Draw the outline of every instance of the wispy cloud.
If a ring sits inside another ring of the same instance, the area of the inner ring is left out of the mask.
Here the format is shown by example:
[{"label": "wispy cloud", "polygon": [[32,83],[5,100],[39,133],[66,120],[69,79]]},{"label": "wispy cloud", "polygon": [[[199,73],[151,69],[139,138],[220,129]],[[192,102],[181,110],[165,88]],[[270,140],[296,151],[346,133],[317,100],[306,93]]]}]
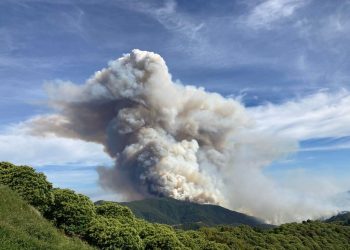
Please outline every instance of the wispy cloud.
[{"label": "wispy cloud", "polygon": [[262,106],[251,108],[250,112],[257,122],[260,131],[269,131],[287,137],[293,138],[300,141],[305,140],[319,138],[344,137],[350,135],[350,92],[344,89],[336,92],[321,91],[315,94],[301,98],[291,100],[281,104],[267,104]]},{"label": "wispy cloud", "polygon": [[300,151],[305,152],[322,151],[327,151],[344,150],[349,150],[350,148],[350,143],[342,143],[344,144],[339,144],[328,146],[315,147],[305,148],[301,148]]},{"label": "wispy cloud", "polygon": [[316,144],[313,139],[302,143],[303,145],[300,150],[300,151],[305,152],[326,151],[330,151],[349,150],[350,148],[350,139],[349,135],[344,137],[326,138],[324,139],[316,140]]},{"label": "wispy cloud", "polygon": [[52,26],[55,26],[60,28],[62,32],[65,32],[70,33],[76,35],[85,40],[88,41],[89,38],[88,29],[84,26],[85,22],[85,12],[80,8],[76,6],[72,6],[70,11],[62,11],[57,13],[54,17],[50,16],[48,18],[48,22],[52,22]]},{"label": "wispy cloud", "polygon": [[253,28],[269,28],[275,23],[280,20],[287,18],[293,15],[295,11],[303,6],[310,1],[306,0],[266,0],[261,3],[255,6],[248,15],[245,19],[247,25]]},{"label": "wispy cloud", "polygon": [[175,1],[167,1],[164,7],[155,10],[153,13],[155,17],[163,26],[169,30],[181,33],[189,39],[194,40],[199,39],[198,33],[204,26],[203,22],[199,23],[196,21],[192,20],[187,16],[176,11],[176,6],[177,6]]},{"label": "wispy cloud", "polygon": [[148,15],[158,21],[164,28],[168,30],[182,35],[190,40],[194,40],[199,39],[198,32],[203,28],[205,24],[196,20],[185,14],[177,10],[177,2],[173,0],[162,1],[162,5],[152,3],[152,1],[148,2],[132,1],[120,1],[122,7],[125,7],[132,11],[140,12]]}]

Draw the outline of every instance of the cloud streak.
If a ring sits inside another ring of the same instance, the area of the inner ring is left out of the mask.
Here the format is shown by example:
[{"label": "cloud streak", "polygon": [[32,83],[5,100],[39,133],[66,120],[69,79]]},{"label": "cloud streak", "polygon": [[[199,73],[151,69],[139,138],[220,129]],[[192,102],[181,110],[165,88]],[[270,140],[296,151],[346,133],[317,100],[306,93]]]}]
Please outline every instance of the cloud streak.
[{"label": "cloud streak", "polygon": [[297,10],[305,5],[310,1],[304,0],[264,0],[263,2],[255,6],[251,11],[247,17],[245,17],[245,21],[247,25],[253,28],[266,28],[268,29],[277,22],[292,16],[295,12]]},{"label": "cloud streak", "polygon": [[350,106],[350,94],[348,90],[344,89],[336,92],[323,91],[307,96],[287,101],[281,104],[268,104],[251,108],[250,112],[257,122],[258,131],[273,131],[277,134],[281,135],[301,141],[310,139],[336,137],[342,137],[350,135]]},{"label": "cloud streak", "polygon": [[173,0],[162,1],[162,5],[156,4],[152,1],[145,3],[146,2],[128,1],[119,1],[119,7],[127,8],[128,10],[133,11],[144,13],[158,21],[166,30],[179,34],[189,41],[199,41],[200,37],[198,36],[198,32],[203,28],[205,24],[196,20],[185,14],[177,11],[177,2]]}]

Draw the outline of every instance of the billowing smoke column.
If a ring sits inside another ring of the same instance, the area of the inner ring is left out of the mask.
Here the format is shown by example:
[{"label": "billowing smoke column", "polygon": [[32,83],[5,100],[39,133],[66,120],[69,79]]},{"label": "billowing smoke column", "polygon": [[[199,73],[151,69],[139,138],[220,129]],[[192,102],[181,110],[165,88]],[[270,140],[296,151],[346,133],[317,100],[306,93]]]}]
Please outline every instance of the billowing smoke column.
[{"label": "billowing smoke column", "polygon": [[259,216],[273,222],[278,222],[310,217],[316,213],[313,204],[306,203],[276,190],[274,183],[264,176],[261,169],[276,159],[294,150],[295,144],[283,139],[254,132],[254,123],[249,118],[243,106],[233,99],[227,99],[215,93],[209,93],[202,89],[173,82],[163,59],[156,53],[134,50],[130,53],[110,63],[108,68],[99,71],[83,85],[75,85],[71,83],[63,83],[56,85],[51,85],[48,89],[51,104],[58,113],[40,117],[31,122],[34,133],[53,133],[59,136],[70,137],[103,144],[107,153],[115,159],[115,166],[111,168],[99,168],[100,183],[105,187],[124,194],[127,199],[134,199],[153,195],[170,197],[202,203],[218,204]]}]

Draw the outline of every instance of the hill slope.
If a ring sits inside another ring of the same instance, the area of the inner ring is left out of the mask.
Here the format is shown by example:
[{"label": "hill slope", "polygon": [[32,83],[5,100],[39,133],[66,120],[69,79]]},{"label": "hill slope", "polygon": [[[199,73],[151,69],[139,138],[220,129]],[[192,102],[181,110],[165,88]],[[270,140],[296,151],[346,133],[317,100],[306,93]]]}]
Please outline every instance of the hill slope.
[{"label": "hill slope", "polygon": [[152,222],[162,223],[172,225],[180,225],[185,228],[188,227],[192,228],[197,226],[211,226],[223,224],[228,225],[234,225],[265,226],[269,226],[264,224],[262,220],[218,206],[214,205],[204,205],[185,201],[181,201],[169,198],[154,198],[152,199],[147,199],[138,201],[126,202],[120,203],[130,208],[136,216]]},{"label": "hill slope", "polygon": [[64,250],[75,249],[93,249],[78,239],[70,238],[61,233],[50,223],[43,218],[39,213],[20,198],[17,194],[6,187],[0,185],[0,249],[8,250],[33,249],[40,250],[57,249],[66,249]]},{"label": "hill slope", "polygon": [[350,224],[350,212],[342,212],[344,213],[339,213],[339,214],[332,217],[324,221],[329,222],[338,223],[340,224],[349,226]]}]

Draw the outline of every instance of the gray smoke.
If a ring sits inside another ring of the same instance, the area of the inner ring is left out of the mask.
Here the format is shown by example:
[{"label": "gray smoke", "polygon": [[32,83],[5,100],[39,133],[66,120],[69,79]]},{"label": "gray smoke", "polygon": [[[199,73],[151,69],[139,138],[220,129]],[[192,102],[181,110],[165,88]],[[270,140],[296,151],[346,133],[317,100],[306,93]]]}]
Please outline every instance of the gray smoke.
[{"label": "gray smoke", "polygon": [[296,149],[296,143],[276,136],[255,131],[254,122],[239,102],[214,93],[208,93],[204,89],[173,82],[163,59],[158,54],[134,49],[131,53],[109,63],[108,67],[97,72],[83,86],[67,82],[48,86],[50,104],[55,110],[55,114],[39,117],[31,122],[32,133],[41,134],[53,133],[58,136],[80,139],[104,145],[105,151],[115,159],[115,166],[111,168],[103,167],[99,168],[100,183],[107,188],[123,194],[127,200],[155,195],[203,203],[218,204],[264,218],[268,221],[276,223],[313,217],[334,211],[334,207],[318,206],[324,201],[302,198],[287,190],[281,190],[268,178],[263,174],[262,168]]}]

